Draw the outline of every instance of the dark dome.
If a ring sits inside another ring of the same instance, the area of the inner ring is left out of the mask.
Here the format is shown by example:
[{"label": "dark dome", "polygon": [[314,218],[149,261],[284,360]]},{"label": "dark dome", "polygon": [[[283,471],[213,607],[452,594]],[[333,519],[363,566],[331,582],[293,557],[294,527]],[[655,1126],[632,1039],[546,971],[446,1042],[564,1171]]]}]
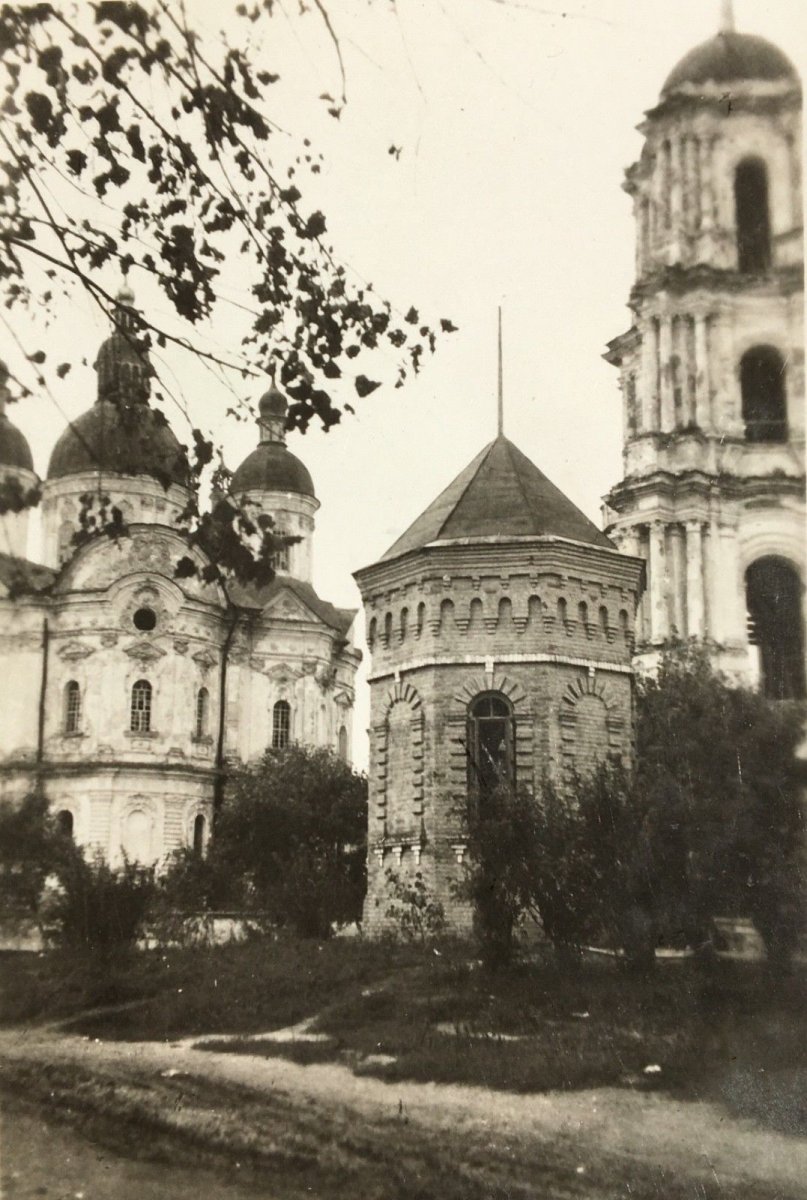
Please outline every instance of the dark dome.
[{"label": "dark dome", "polygon": [[33,461],[30,447],[27,440],[20,430],[10,421],[4,413],[0,413],[0,468],[13,467],[33,471]]},{"label": "dark dome", "polygon": [[782,51],[762,37],[723,30],[713,38],[697,46],[681,59],[668,76],[662,89],[664,95],[684,85],[712,82],[722,84],[739,81],[793,79],[798,79],[796,68]]},{"label": "dark dome", "polygon": [[91,471],[99,471],[129,476],[148,475],[164,484],[171,482],[184,486],[188,485],[188,465],[184,450],[161,414],[143,403],[124,405],[100,399],[92,408],[77,418],[60,437],[51,455],[47,474],[49,480]]},{"label": "dark dome", "polygon": [[316,498],[312,480],[305,465],[280,442],[262,442],[244,461],[233,474],[231,489],[236,496],[254,490],[298,493]]}]

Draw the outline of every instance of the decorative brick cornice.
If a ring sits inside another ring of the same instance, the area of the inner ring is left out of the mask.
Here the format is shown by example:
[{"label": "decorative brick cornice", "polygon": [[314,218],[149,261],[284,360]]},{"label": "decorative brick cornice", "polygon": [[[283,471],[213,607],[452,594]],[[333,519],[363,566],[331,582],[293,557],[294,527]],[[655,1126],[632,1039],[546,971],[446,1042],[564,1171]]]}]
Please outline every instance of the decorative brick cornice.
[{"label": "decorative brick cornice", "polygon": [[[529,653],[527,654],[497,654],[495,658],[496,664],[551,664],[576,667],[618,674],[633,675],[632,665],[599,660],[587,659],[560,654],[542,653]],[[464,666],[484,666],[487,660],[485,656],[448,654],[426,656],[410,660],[393,668],[386,668],[369,677],[369,683],[378,682],[386,678],[391,678],[397,673],[403,674],[434,667],[449,667],[454,669]],[[479,690],[491,690],[486,687]]]}]

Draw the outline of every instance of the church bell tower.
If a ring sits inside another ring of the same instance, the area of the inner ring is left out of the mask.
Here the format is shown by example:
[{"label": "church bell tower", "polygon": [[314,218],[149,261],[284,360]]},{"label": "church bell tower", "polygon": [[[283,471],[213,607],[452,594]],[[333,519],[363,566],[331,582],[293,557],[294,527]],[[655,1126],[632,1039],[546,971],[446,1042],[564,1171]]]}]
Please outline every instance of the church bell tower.
[{"label": "church bell tower", "polygon": [[805,482],[803,308],[804,277],[801,178],[801,86],[790,60],[766,39],[735,31],[731,4],[724,4],[720,32],[685,56],[666,78],[659,101],[639,127],[645,142],[638,162],[627,170],[625,187],[633,202],[636,225],[636,278],[629,300],[633,326],[609,344],[606,359],[620,370],[624,420],[624,477],[605,498],[606,530],[623,550],[646,560],[648,587],[637,621],[637,655],[648,668],[669,639],[701,639],[711,646],[716,667],[778,699],[804,696]]}]

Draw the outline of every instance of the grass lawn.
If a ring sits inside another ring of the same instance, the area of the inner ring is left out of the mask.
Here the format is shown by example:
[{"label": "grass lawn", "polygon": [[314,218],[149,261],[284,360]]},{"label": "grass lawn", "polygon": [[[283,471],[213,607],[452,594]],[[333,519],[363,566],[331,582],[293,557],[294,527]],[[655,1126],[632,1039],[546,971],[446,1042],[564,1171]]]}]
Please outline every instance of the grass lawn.
[{"label": "grass lawn", "polygon": [[[521,1092],[610,1085],[671,1090],[677,1094],[723,1100],[729,1110],[787,1133],[807,1133],[807,1039],[803,1036],[807,982],[802,973],[774,983],[757,964],[720,962],[707,974],[690,962],[662,962],[653,977],[639,980],[623,974],[611,959],[593,958],[574,974],[560,973],[548,955],[491,975],[474,963],[466,946],[447,944],[435,950],[340,939],[323,944],[269,939],[216,948],[143,953],[101,975],[58,956],[12,956],[6,956],[0,989],[0,1022],[76,1014],[96,1005],[120,1004],[124,1008],[77,1017],[71,1028],[102,1038],[159,1040],[198,1035],[212,1048],[250,1054],[287,1056],[299,1062],[337,1061],[384,1078],[466,1083]],[[310,1020],[326,1041],[266,1042],[249,1036]],[[242,1035],[226,1042],[214,1035]]]}]

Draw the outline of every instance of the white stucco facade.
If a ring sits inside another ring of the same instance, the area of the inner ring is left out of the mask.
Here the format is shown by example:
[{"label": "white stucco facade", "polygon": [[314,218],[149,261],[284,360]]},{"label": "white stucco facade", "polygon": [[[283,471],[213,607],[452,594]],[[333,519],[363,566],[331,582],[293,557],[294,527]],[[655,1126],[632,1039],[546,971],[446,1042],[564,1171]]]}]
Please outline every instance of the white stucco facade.
[{"label": "white stucco facade", "polygon": [[[19,799],[39,786],[79,844],[115,863],[127,857],[156,864],[178,847],[205,844],[227,770],[233,763],[254,761],[268,749],[297,741],[350,756],[355,677],[360,655],[351,644],[352,610],[337,609],[319,598],[311,583],[311,551],[317,502],[313,495],[298,494],[285,475],[276,489],[265,470],[258,494],[246,488],[245,501],[260,504],[286,533],[298,534],[292,516],[305,521],[303,551],[289,557],[272,582],[260,589],[231,584],[228,600],[222,588],[195,575],[175,578],[176,563],[191,552],[201,569],[206,560],[189,546],[173,524],[188,495],[180,479],[155,479],[146,456],[141,473],[117,471],[108,442],[96,439],[97,412],[90,410],[79,446],[69,442],[75,430],[66,431],[53,453],[43,491],[46,564],[30,563],[18,538],[11,553],[0,553],[0,656],[5,680],[0,738],[0,798]],[[103,534],[76,544],[80,496],[88,492],[122,511],[126,532],[115,540]],[[83,457],[91,451],[98,457],[97,470],[87,471]],[[126,401],[109,392],[98,402],[108,406]]]}]

